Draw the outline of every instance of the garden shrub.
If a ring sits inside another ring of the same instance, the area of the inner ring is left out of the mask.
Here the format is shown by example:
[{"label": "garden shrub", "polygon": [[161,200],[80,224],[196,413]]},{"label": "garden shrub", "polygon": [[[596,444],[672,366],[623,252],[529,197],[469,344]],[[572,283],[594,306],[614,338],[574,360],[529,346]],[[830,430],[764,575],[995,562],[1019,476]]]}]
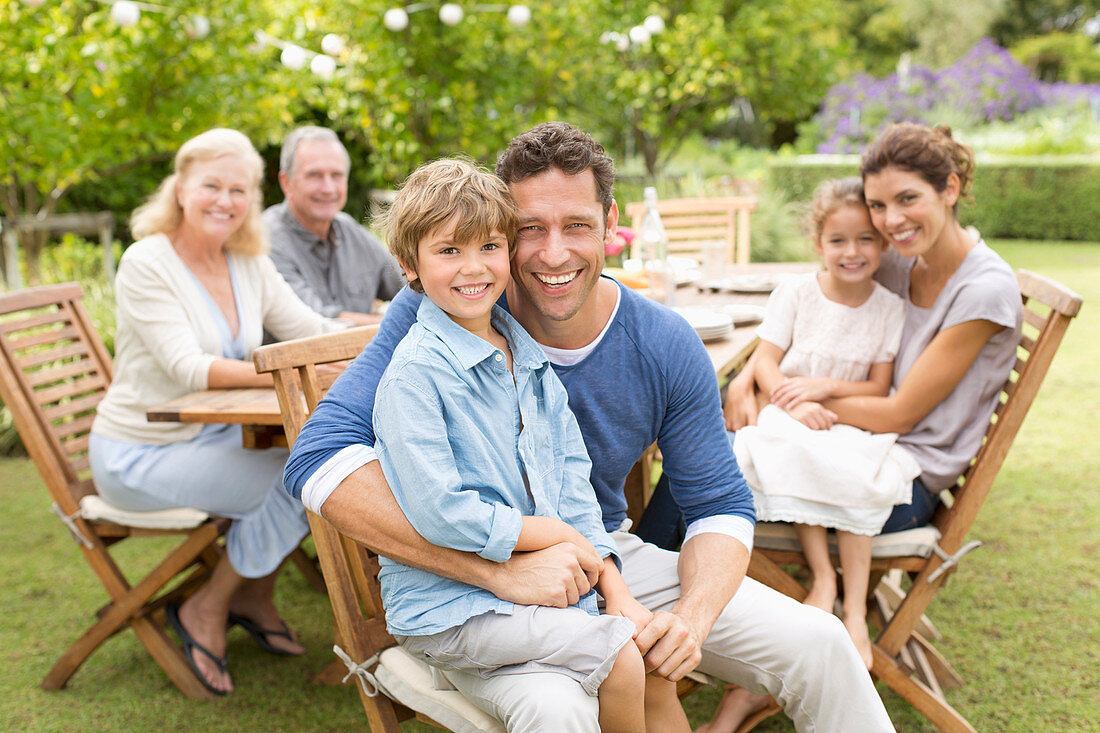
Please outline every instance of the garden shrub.
[{"label": "garden shrub", "polygon": [[[986,238],[1006,238],[1095,241],[1096,207],[1100,197],[1100,159],[1094,156],[1037,156],[990,160],[979,158],[972,191],[974,202],[960,204],[960,220],[967,225],[974,225]],[[768,169],[771,185],[797,202],[809,201],[817,184],[826,179],[858,174],[859,156],[815,156],[775,159]]]}]

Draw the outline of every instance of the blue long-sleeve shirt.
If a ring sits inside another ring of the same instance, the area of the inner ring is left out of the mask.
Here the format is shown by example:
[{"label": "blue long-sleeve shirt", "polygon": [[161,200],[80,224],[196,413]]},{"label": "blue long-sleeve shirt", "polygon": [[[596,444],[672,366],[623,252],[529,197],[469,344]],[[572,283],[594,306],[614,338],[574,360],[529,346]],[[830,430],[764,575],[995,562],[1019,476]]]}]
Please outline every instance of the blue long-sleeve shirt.
[{"label": "blue long-sleeve shirt", "polygon": [[[709,516],[734,515],[755,523],[752,496],[736,464],[724,426],[716,377],[704,346],[689,325],[675,313],[619,285],[620,305],[601,343],[585,358],[574,366],[551,365],[565,387],[593,465],[591,478],[608,532],[619,528],[627,513],[623,487],[629,470],[655,439],[662,454],[662,468],[669,477],[672,495],[688,524]],[[374,445],[371,417],[376,388],[397,343],[413,324],[420,296],[405,288],[390,305],[377,336],[338,379],[297,438],[285,472],[285,487],[297,498],[309,477],[342,448],[357,444]]]},{"label": "blue long-sleeve shirt", "polygon": [[[601,511],[589,481],[591,465],[563,386],[551,370],[544,352],[505,310],[494,306],[492,324],[509,341],[514,370],[510,371],[502,351],[453,322],[437,305],[423,298],[414,325],[398,345],[380,382],[374,407],[375,447],[384,473],[400,507],[418,532],[433,544],[471,552],[498,563],[509,558],[517,543],[524,516],[552,517],[570,525],[592,543],[602,558],[616,553],[614,543],[602,525]],[[482,589],[382,558],[380,578],[390,633],[417,635],[436,633],[486,612],[510,613],[513,606]],[[591,592],[577,604],[591,614],[599,613]]]}]

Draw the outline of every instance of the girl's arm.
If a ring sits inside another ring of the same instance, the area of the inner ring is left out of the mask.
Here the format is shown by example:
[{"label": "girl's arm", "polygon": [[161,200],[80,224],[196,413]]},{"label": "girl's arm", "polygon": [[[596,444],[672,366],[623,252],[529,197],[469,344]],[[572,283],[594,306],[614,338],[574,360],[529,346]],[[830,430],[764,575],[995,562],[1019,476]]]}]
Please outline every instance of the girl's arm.
[{"label": "girl's arm", "polygon": [[784,349],[766,340],[761,340],[754,353],[756,360],[754,375],[757,384],[764,395],[769,395],[787,380],[780,370],[779,365],[785,353]]},{"label": "girl's arm", "polygon": [[893,368],[893,361],[875,363],[871,366],[867,380],[859,382],[828,378],[792,377],[786,380],[771,392],[771,402],[788,411],[804,401],[821,401],[827,399],[854,396],[884,396],[889,394]]},{"label": "girl's arm", "polygon": [[825,400],[825,406],[837,414],[840,422],[873,432],[907,433],[937,405],[953,391],[977,357],[981,349],[994,334],[1004,327],[987,320],[975,320],[959,323],[938,333],[920,355],[894,394],[889,396],[854,396]]}]

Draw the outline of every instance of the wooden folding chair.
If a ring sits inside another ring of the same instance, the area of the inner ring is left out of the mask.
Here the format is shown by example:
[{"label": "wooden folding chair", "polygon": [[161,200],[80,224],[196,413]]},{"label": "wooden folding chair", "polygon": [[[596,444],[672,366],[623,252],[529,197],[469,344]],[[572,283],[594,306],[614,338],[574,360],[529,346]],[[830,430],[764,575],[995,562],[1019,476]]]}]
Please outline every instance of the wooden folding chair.
[{"label": "wooden folding chair", "polygon": [[[669,242],[669,254],[699,257],[705,242],[719,240],[725,242],[726,248],[725,260],[731,263],[748,264],[750,257],[750,214],[756,207],[756,199],[748,196],[735,197],[667,199],[658,201],[658,208]],[[626,213],[634,230],[640,233],[645,212],[645,204],[641,202],[627,203]],[[631,256],[638,257],[639,240],[635,240]]]},{"label": "wooden folding chair", "polygon": [[[124,512],[109,505],[97,495],[88,468],[87,446],[94,413],[111,379],[111,361],[82,304],[83,293],[76,282],[0,294],[0,394],[53,500],[52,508],[76,539],[86,560],[109,594],[110,602],[96,612],[97,620],[56,662],[41,684],[45,690],[61,689],[81,665],[104,640],[129,626],[179,690],[191,698],[213,698],[192,672],[178,646],[165,634],[163,607],[168,601],[182,597],[203,583],[222,553],[216,542],[229,526],[229,520],[209,518],[205,513],[190,509],[155,512]],[[130,537],[182,535],[183,539],[150,573],[132,584],[112,558],[108,548]],[[190,571],[169,590],[165,589],[185,571]]]},{"label": "wooden folding chair", "polygon": [[[869,600],[869,622],[880,631],[874,641],[872,673],[896,691],[941,731],[974,731],[973,727],[947,703],[943,688],[961,685],[962,680],[930,642],[927,635],[933,632],[922,617],[937,590],[956,569],[960,558],[980,545],[978,541],[965,542],[967,534],[1036,395],[1071,319],[1077,315],[1082,301],[1081,297],[1050,279],[1021,269],[1017,274],[1024,305],[1024,329],[1018,349],[1018,357],[976,457],[952,491],[941,493],[941,501],[930,526],[876,537],[873,544],[870,588],[875,589],[885,572],[904,571],[912,582],[901,598],[888,598],[888,585],[873,591]],[[778,565],[806,566],[792,526],[762,522],[758,527],[748,575],[800,601],[807,591]],[[835,565],[839,564],[835,546],[830,548]]]},{"label": "wooden folding chair", "polygon": [[[411,718],[451,731],[504,733],[503,725],[454,691],[435,691],[429,667],[403,650],[387,632],[377,576],[379,566],[377,557],[361,544],[343,534],[321,516],[308,511],[309,521],[334,615],[336,641],[334,650],[350,671],[344,679],[359,677],[359,693],[372,733],[400,733],[400,722]],[[367,326],[336,333],[265,346],[252,353],[257,372],[273,374],[287,438],[291,446],[322,397],[325,379],[318,375],[317,365],[355,358],[377,332],[377,326]]]}]

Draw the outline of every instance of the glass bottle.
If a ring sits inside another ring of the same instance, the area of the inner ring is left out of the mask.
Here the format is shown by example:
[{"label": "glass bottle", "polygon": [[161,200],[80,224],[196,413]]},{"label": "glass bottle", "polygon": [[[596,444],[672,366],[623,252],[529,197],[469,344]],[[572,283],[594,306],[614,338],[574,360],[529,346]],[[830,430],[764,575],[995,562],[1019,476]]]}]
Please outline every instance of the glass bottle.
[{"label": "glass bottle", "polygon": [[644,191],[644,201],[646,209],[640,233],[641,243],[641,256],[648,281],[649,297],[667,306],[672,306],[674,302],[675,282],[668,260],[668,239],[657,208],[657,192],[655,187],[646,187]]}]

